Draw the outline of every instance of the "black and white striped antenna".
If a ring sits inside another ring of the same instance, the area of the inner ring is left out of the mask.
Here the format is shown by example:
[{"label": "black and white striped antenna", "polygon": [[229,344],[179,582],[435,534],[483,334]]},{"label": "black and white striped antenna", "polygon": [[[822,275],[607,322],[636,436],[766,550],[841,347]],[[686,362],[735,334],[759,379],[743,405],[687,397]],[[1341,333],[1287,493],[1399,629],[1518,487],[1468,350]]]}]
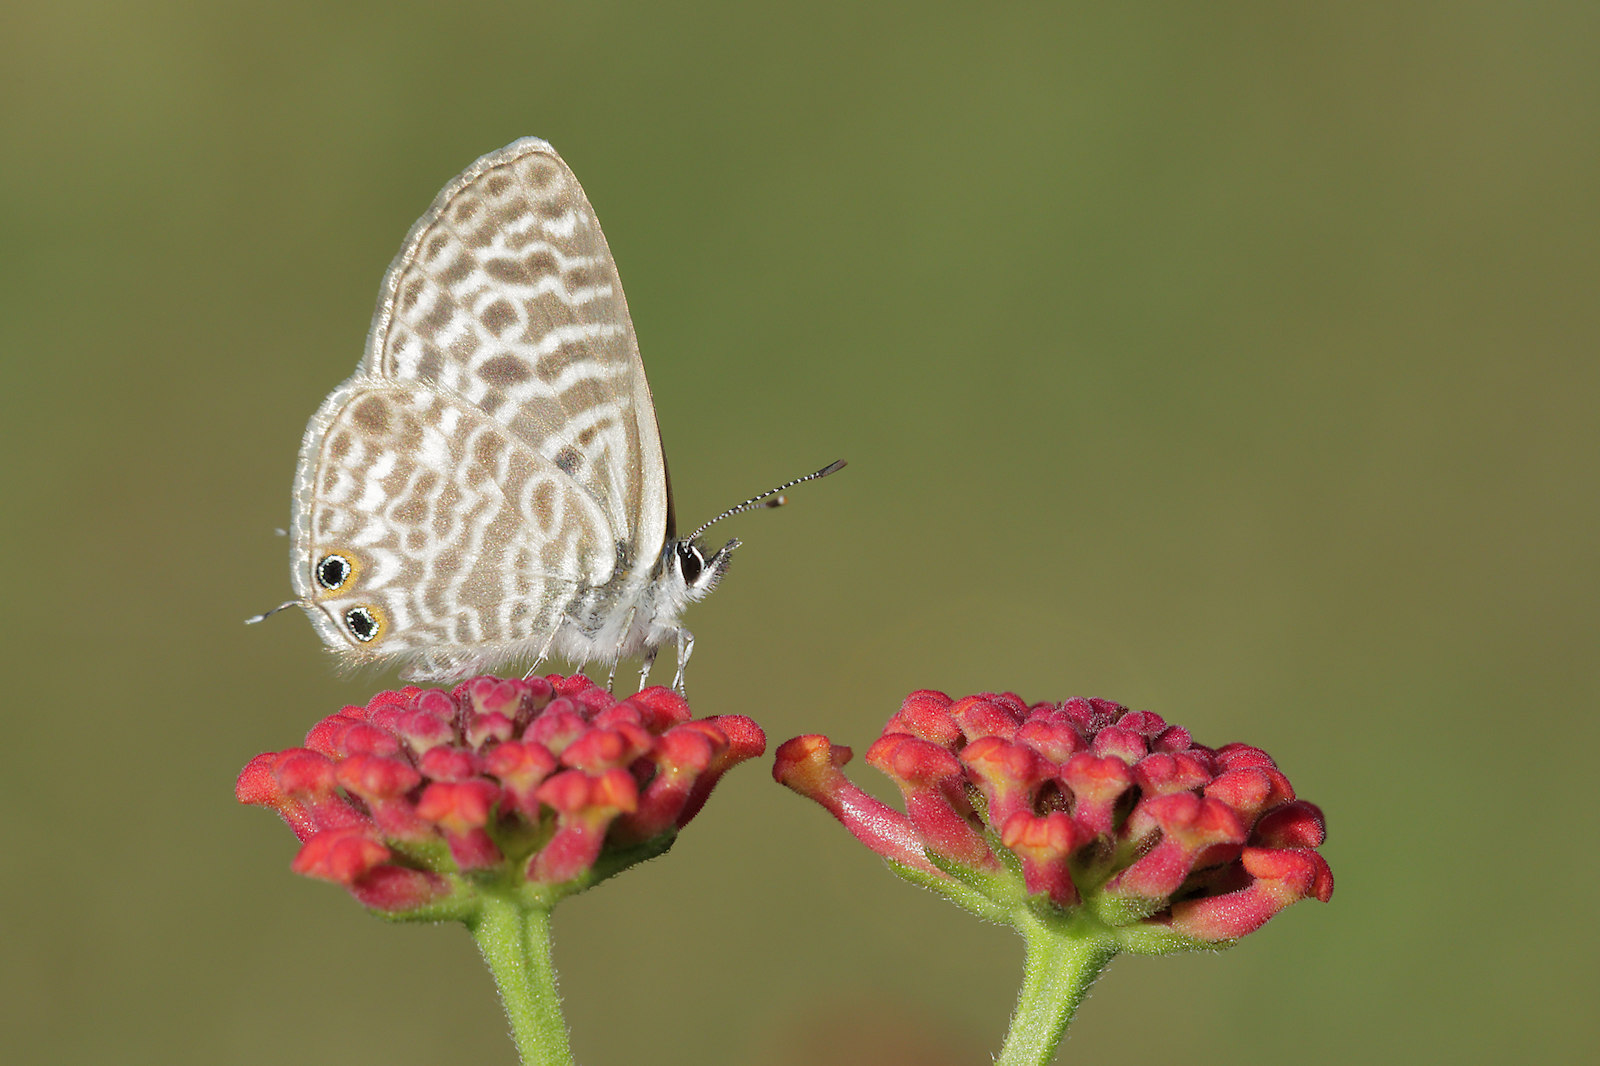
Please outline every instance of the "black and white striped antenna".
[{"label": "black and white striped antenna", "polygon": [[818,479],[832,474],[846,466],[846,461],[840,459],[817,471],[792,480],[758,495],[718,515],[704,524],[682,542],[691,544],[708,528],[715,523],[724,519],[753,509],[779,507],[787,502],[786,497],[779,495],[789,489],[802,483]]}]

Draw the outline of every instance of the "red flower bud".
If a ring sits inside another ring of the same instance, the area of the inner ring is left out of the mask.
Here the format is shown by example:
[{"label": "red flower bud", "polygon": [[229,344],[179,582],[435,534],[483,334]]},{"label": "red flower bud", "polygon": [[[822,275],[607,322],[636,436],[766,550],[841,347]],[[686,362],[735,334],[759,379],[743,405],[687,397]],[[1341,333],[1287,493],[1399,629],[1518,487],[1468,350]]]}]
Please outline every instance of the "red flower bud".
[{"label": "red flower bud", "polygon": [[1285,907],[1304,898],[1314,898],[1326,903],[1331,896],[1333,885],[1331,870],[1324,859],[1314,851],[1245,848],[1240,861],[1244,884],[1236,890],[1177,903],[1172,906],[1169,923],[1172,929],[1200,941],[1217,944],[1233,940],[1252,932]]},{"label": "red flower bud", "polygon": [[292,864],[295,872],[348,885],[386,861],[391,853],[385,845],[369,836],[363,827],[322,832],[314,836],[303,845]]},{"label": "red flower bud", "polygon": [[965,791],[966,782],[959,759],[941,746],[903,734],[885,734],[869,748],[866,758],[871,765],[889,775],[901,789],[909,818],[920,832],[927,847],[940,856],[979,869],[998,870],[1000,861],[990,852]]},{"label": "red flower bud", "polygon": [[483,757],[484,772],[501,782],[505,796],[512,808],[531,824],[536,824],[540,816],[536,789],[556,768],[558,764],[554,756],[542,745],[534,741],[507,741],[497,745]]},{"label": "red flower bud", "polygon": [[992,734],[981,737],[961,750],[960,759],[969,780],[977,786],[988,802],[987,821],[993,826],[1004,826],[1013,813],[1031,812],[1034,808],[1040,787],[1055,776],[1056,766],[1025,744],[1011,744]]},{"label": "red flower bud", "polygon": [[394,865],[381,865],[348,886],[351,894],[365,906],[373,910],[397,914],[418,910],[448,897],[452,890],[452,884],[446,877],[433,872]]},{"label": "red flower bud", "polygon": [[816,801],[832,814],[859,840],[880,855],[926,874],[939,874],[938,870],[925,857],[921,835],[905,816],[865,793],[846,778],[841,769],[853,757],[849,747],[833,745],[825,736],[811,735],[793,738],[778,748],[773,773],[775,780],[800,794]]},{"label": "red flower bud", "polygon": [[1079,895],[1071,877],[1070,856],[1081,841],[1078,828],[1065,811],[1055,811],[1042,816],[1019,810],[1012,814],[1002,826],[1001,843],[1022,860],[1025,887],[1029,894],[1046,894],[1057,906],[1070,907],[1079,902]]},{"label": "red flower bud", "polygon": [[485,829],[502,791],[494,781],[479,778],[470,780],[437,780],[425,785],[417,802],[416,811],[419,817],[438,826],[444,835],[458,868],[464,871],[492,867],[504,858]]},{"label": "red flower bud", "polygon": [[1001,697],[972,696],[957,701],[950,709],[949,713],[961,730],[963,736],[969,743],[983,737],[996,737],[1008,740],[1014,735],[1019,723],[1018,716],[1013,708],[1020,704],[1014,700],[1003,702]]},{"label": "red flower bud", "polygon": [[421,773],[428,778],[441,781],[462,781],[472,779],[477,771],[477,761],[474,750],[447,745],[439,745],[430,748],[421,754],[417,761]]},{"label": "red flower bud", "polygon": [[655,770],[634,811],[619,823],[627,839],[645,840],[672,827],[688,803],[696,782],[706,771],[718,750],[727,746],[725,737],[719,743],[707,734],[712,731],[675,726],[662,735],[652,754]]},{"label": "red flower bud", "polygon": [[550,841],[531,861],[526,874],[530,881],[555,884],[571,880],[593,864],[599,853],[609,824],[618,815],[637,808],[637,788],[631,775],[620,769],[610,769],[596,776],[580,770],[563,771],[548,779],[538,790],[539,798],[557,812],[557,829]]},{"label": "red flower bud", "polygon": [[1113,756],[1103,757],[1084,752],[1071,757],[1060,771],[1059,779],[1073,799],[1073,816],[1080,829],[1090,836],[1109,835],[1114,832],[1118,805],[1132,784],[1133,775],[1126,761]]},{"label": "red flower bud", "polygon": [[765,752],[765,735],[753,719],[740,715],[723,715],[683,723],[683,727],[701,730],[714,741],[713,759],[691,785],[689,796],[675,820],[679,829],[687,824],[701,809],[721,776],[733,767]]},{"label": "red flower bud", "polygon": [[908,734],[953,749],[963,743],[961,730],[951,712],[952,702],[947,695],[929,690],[921,690],[908,696],[885,730]]}]

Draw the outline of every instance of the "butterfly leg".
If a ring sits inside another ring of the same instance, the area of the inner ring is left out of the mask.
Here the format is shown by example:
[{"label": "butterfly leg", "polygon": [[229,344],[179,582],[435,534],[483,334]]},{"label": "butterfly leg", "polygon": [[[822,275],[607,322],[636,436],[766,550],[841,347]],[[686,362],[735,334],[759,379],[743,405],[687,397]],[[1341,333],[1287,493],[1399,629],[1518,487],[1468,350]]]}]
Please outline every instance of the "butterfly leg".
[{"label": "butterfly leg", "polygon": [[685,628],[680,627],[676,632],[677,642],[677,669],[673,685],[674,690],[681,696],[686,696],[684,685],[684,674],[686,665],[691,655],[694,642],[693,634]]},{"label": "butterfly leg", "polygon": [[[613,659],[611,665],[606,687],[608,692],[614,692],[615,677],[620,660],[620,655]],[[631,632],[634,619],[638,610],[637,603],[629,609],[621,631],[626,635]]]},{"label": "butterfly leg", "polygon": [[645,652],[642,662],[638,688],[641,690],[645,687],[647,679],[658,652],[658,648],[652,647]]},{"label": "butterfly leg", "polygon": [[536,676],[541,666],[547,661],[550,648],[553,643],[555,635],[553,631],[538,653],[533,664],[525,674],[523,680],[529,680]]}]

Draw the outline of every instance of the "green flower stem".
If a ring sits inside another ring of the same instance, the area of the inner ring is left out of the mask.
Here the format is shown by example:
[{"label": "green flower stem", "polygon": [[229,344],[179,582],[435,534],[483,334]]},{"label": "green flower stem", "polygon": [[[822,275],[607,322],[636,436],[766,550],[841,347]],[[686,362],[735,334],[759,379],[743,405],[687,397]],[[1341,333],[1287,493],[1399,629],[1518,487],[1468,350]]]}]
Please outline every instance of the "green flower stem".
[{"label": "green flower stem", "polygon": [[1024,907],[1018,909],[1010,921],[1026,940],[1026,956],[1024,982],[1007,1036],[995,1066],[1045,1066],[1052,1060],[1056,1048],[1083,997],[1117,951],[1115,940],[1098,924],[1081,918],[1074,920],[1048,919]]},{"label": "green flower stem", "polygon": [[550,910],[507,896],[484,893],[477,914],[467,922],[492,973],[508,1017],[521,1062],[526,1066],[572,1066],[571,1049],[557,994],[549,934]]}]

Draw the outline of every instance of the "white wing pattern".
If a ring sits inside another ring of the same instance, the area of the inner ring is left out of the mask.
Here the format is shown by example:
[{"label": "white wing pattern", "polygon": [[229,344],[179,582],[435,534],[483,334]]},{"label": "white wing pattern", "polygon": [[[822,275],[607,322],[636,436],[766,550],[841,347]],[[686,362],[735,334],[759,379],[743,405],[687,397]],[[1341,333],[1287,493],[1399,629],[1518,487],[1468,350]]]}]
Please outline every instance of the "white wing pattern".
[{"label": "white wing pattern", "polygon": [[354,376],[330,396],[308,426],[295,485],[294,586],[326,642],[354,661],[403,657],[418,679],[452,679],[500,659],[543,654],[565,624],[592,632],[617,605],[646,585],[672,535],[670,494],[654,411],[616,269],[591,207],[570,170],[546,142],[529,137],[482,158],[448,185],[412,230],[385,278],[362,362]]}]

